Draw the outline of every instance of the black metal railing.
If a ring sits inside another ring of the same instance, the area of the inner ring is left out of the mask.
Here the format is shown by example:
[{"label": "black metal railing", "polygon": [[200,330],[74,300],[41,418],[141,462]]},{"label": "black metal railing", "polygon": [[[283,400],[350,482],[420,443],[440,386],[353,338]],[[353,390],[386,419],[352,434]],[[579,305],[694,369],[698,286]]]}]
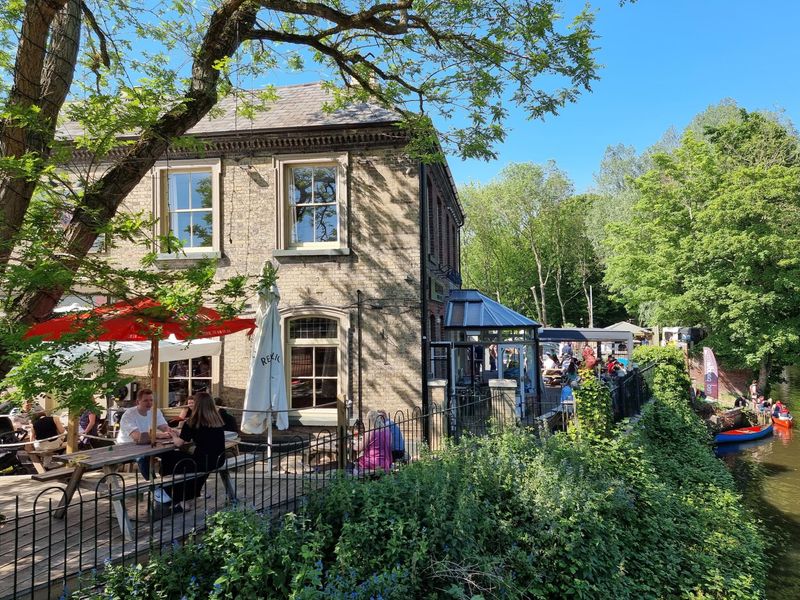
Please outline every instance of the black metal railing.
[{"label": "black metal railing", "polygon": [[651,364],[634,369],[622,377],[615,377],[609,382],[612,398],[612,405],[613,419],[615,423],[639,414],[643,405],[651,398],[652,379],[654,374],[655,364]]}]

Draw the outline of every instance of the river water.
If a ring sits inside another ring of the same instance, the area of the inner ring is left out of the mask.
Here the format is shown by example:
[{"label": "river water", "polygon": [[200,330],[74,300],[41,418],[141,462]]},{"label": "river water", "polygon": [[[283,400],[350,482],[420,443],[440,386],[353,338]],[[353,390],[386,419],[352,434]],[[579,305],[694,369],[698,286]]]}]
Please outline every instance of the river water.
[{"label": "river water", "polygon": [[745,496],[745,500],[758,514],[765,523],[769,532],[771,547],[769,551],[770,566],[767,587],[767,598],[771,600],[795,600],[800,598],[800,367],[793,367],[785,371],[787,382],[773,389],[771,396],[787,403],[796,417],[795,424],[798,429],[787,430],[775,426],[775,435],[767,439],[724,450],[723,459],[732,471]]}]

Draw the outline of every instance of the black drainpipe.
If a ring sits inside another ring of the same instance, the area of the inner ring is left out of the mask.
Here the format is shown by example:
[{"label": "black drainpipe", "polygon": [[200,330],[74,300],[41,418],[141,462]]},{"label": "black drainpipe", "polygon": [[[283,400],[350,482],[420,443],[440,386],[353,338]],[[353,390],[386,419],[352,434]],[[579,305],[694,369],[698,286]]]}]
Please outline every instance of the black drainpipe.
[{"label": "black drainpipe", "polygon": [[357,398],[358,404],[358,420],[363,423],[362,398],[363,381],[362,374],[362,354],[363,300],[363,293],[361,290],[357,290],[357,343],[358,365],[358,394]]},{"label": "black drainpipe", "polygon": [[427,192],[426,169],[425,165],[421,161],[419,165],[420,249],[420,282],[421,304],[420,322],[421,328],[421,369],[422,411],[424,416],[423,427],[423,440],[428,442],[428,420],[427,416],[429,411],[428,394],[429,333],[428,328],[428,275],[427,254],[429,233],[428,228],[428,204],[429,200]]}]

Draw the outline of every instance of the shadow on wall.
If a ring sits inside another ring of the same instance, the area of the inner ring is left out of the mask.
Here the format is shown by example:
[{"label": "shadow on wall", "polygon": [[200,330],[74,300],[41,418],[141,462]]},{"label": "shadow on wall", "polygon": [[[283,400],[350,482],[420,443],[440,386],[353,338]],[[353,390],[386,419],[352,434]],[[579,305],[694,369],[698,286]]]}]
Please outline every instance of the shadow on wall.
[{"label": "shadow on wall", "polygon": [[[370,408],[408,409],[421,406],[419,247],[419,203],[415,176],[401,175],[408,164],[407,159],[394,165],[397,160],[390,152],[385,169],[378,169],[369,159],[354,170],[352,194],[356,198],[351,207],[350,230],[352,246],[357,251],[352,257],[353,278],[341,278],[331,283],[335,291],[350,302],[353,333],[353,352],[350,358],[354,373],[352,395],[355,403],[358,395],[357,314],[357,289],[363,290],[362,343],[363,404],[365,412]],[[397,182],[412,181],[414,185],[392,187],[383,172],[389,169],[397,178]]]}]

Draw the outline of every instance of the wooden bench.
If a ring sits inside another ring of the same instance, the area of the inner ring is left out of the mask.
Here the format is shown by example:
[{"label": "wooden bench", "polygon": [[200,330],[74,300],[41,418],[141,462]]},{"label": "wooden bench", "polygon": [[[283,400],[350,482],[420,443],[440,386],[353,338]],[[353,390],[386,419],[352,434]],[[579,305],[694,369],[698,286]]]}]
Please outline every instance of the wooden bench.
[{"label": "wooden bench", "polygon": [[63,454],[67,448],[62,447],[57,449],[47,449],[43,450],[27,449],[25,451],[31,461],[32,466],[34,467],[38,474],[43,474],[47,472],[46,463],[55,456]]},{"label": "wooden bench", "polygon": [[[163,476],[153,480],[144,480],[137,484],[124,486],[124,489],[118,489],[111,494],[111,499],[122,499],[146,492],[155,487],[168,486],[177,483],[191,481],[207,473],[201,471],[194,471],[185,473]],[[238,469],[256,463],[260,458],[253,454],[243,454],[229,458],[219,468],[209,471],[208,475],[218,474],[224,486],[229,500],[233,503],[237,501],[235,488],[229,476],[230,472],[234,472]]]},{"label": "wooden bench", "polygon": [[74,471],[74,467],[60,467],[58,468],[31,475],[31,479],[41,482],[47,482],[60,479],[62,478],[71,477]]}]

